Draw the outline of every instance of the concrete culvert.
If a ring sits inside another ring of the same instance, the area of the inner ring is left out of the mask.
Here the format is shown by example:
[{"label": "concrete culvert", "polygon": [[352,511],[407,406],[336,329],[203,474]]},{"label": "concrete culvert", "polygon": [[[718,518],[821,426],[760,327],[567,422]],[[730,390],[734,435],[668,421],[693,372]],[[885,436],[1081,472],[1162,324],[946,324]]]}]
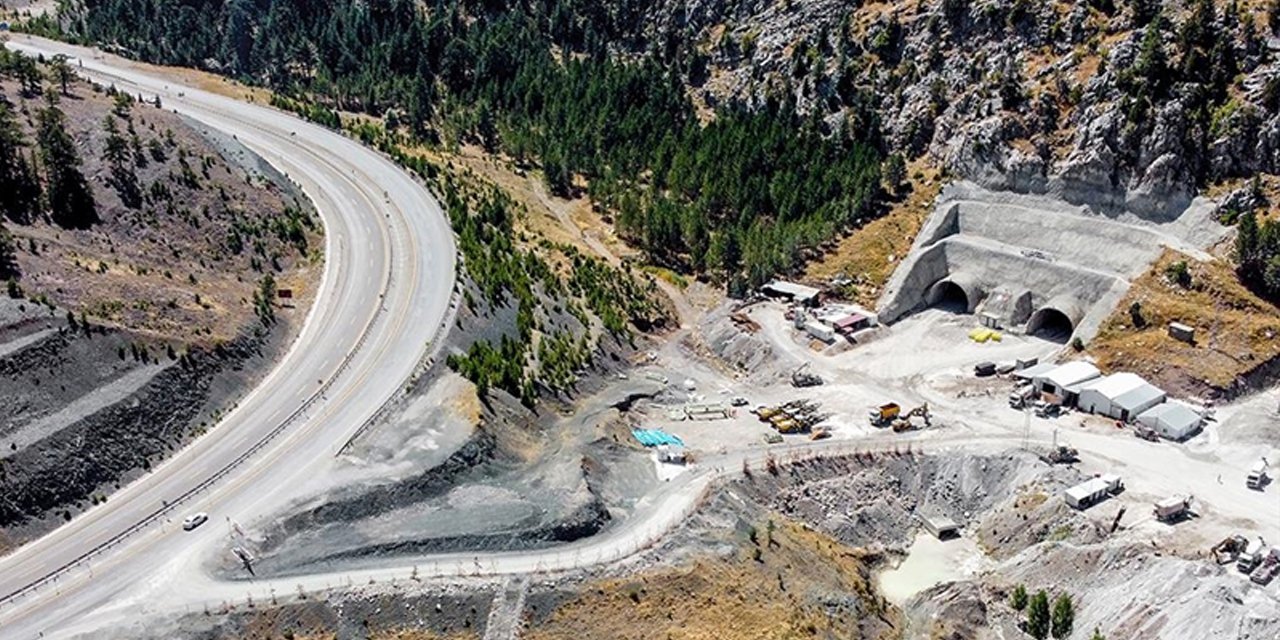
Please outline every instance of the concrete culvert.
[{"label": "concrete culvert", "polygon": [[1064,312],[1056,308],[1046,306],[1039,309],[1032,314],[1028,322],[1026,330],[1028,334],[1054,341],[1064,343],[1069,340],[1074,330],[1074,326],[1070,317]]}]

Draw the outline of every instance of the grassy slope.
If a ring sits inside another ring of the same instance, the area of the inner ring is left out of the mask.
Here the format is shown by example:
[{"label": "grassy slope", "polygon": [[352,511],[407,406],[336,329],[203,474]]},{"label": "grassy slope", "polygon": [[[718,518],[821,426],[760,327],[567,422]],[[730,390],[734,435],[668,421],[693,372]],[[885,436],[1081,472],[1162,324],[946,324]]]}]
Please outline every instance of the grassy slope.
[{"label": "grassy slope", "polygon": [[[764,523],[758,524],[758,546],[740,538],[738,551],[730,557],[702,559],[686,567],[656,570],[625,579],[609,580],[592,584],[550,613],[548,618],[521,634],[525,640],[553,640],[585,638],[711,640],[727,638],[853,638],[876,637],[889,626],[874,616],[857,617],[846,608],[828,607],[833,601],[855,599],[863,612],[880,610],[866,577],[866,567],[855,551],[789,521],[778,521],[770,546]],[[752,558],[757,547],[760,551],[759,561]]]},{"label": "grassy slope", "polygon": [[[1088,349],[1105,370],[1133,370],[1176,394],[1205,395],[1227,389],[1238,379],[1280,355],[1280,314],[1275,306],[1257,297],[1239,283],[1230,264],[1224,260],[1201,262],[1167,249],[1150,271],[1137,280],[1112,316],[1104,324]],[[1186,261],[1192,275],[1192,285],[1186,289],[1169,282],[1164,273],[1169,264]],[[1196,328],[1196,342],[1193,346],[1167,336],[1167,325],[1174,320]],[[1134,301],[1139,303],[1147,326],[1135,329],[1128,310]]]},{"label": "grassy slope", "polygon": [[906,256],[916,236],[931,212],[933,203],[941,189],[942,181],[937,170],[920,160],[908,165],[907,173],[912,187],[907,196],[894,204],[886,215],[871,222],[840,239],[833,250],[807,266],[803,280],[824,282],[838,275],[844,275],[855,280],[849,292],[853,299],[864,305],[874,305],[880,291],[902,258]]},{"label": "grassy slope", "polygon": [[[302,317],[318,278],[323,244],[318,220],[307,233],[307,256],[270,229],[295,200],[275,185],[223,160],[218,149],[174,113],[136,103],[129,112],[144,150],[151,141],[159,141],[165,157],[159,161],[146,150],[147,164],[136,169],[142,191],[147,194],[157,184],[173,193],[172,201],[150,197],[138,210],[125,207],[107,180],[110,170],[103,159],[106,135],[102,123],[112,109],[113,99],[78,81],[59,103],[84,164],[82,170],[95,195],[100,223],[85,231],[61,229],[41,220],[31,225],[7,225],[18,241],[22,288],[29,297],[43,296],[59,307],[86,314],[92,322],[126,329],[156,339],[205,344],[231,340],[257,322],[251,299],[257,283],[274,258],[282,270],[273,273],[280,287],[293,289]],[[34,116],[44,103],[43,97],[22,98],[14,81],[4,80],[0,87],[13,103],[29,141],[34,142]],[[238,254],[227,248],[232,229],[238,228],[243,248]],[[197,182],[191,185],[181,180],[183,155]],[[120,119],[117,124],[127,137],[127,120]],[[251,261],[261,265],[262,272],[251,267]]]}]

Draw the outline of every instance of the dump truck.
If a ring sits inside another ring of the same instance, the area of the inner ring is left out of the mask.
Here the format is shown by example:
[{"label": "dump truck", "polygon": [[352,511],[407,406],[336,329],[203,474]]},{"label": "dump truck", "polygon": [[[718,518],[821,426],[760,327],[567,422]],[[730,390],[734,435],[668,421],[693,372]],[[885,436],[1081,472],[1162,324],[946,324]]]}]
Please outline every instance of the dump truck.
[{"label": "dump truck", "polygon": [[1260,565],[1263,559],[1263,554],[1266,547],[1265,541],[1259,537],[1249,542],[1248,546],[1237,556],[1237,569],[1242,573],[1249,574]]},{"label": "dump truck", "polygon": [[1266,554],[1260,564],[1250,575],[1250,580],[1255,583],[1264,586],[1268,584],[1278,575],[1280,575],[1280,547],[1271,547],[1270,551]]},{"label": "dump truck", "polygon": [[894,420],[898,418],[901,412],[901,407],[895,403],[887,403],[873,409],[869,413],[869,420],[871,425],[877,427],[887,427],[892,425]]},{"label": "dump truck", "polygon": [[778,422],[774,425],[779,433],[788,434],[796,433],[800,432],[802,428],[799,422],[789,418]]},{"label": "dump truck", "polygon": [[765,406],[763,405],[756,408],[753,412],[763,421],[767,421],[774,416],[778,414],[782,411],[782,408],[774,406]]},{"label": "dump truck", "polygon": [[1154,504],[1153,513],[1157,520],[1164,522],[1172,522],[1180,520],[1188,516],[1190,512],[1191,496],[1179,497],[1166,498]]},{"label": "dump truck", "polygon": [[1064,493],[1064,499],[1069,506],[1080,510],[1084,510],[1122,491],[1124,486],[1120,476],[1113,474],[1104,474],[1067,489]]},{"label": "dump truck", "polygon": [[1260,460],[1252,466],[1247,477],[1246,483],[1248,488],[1258,490],[1262,489],[1268,481],[1267,468],[1267,462],[1264,460]]}]

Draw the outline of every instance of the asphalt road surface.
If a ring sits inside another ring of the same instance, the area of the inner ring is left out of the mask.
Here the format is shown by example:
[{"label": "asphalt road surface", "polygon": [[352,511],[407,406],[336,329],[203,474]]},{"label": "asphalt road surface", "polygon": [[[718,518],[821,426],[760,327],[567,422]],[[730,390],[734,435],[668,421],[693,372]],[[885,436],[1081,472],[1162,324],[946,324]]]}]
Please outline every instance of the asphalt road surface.
[{"label": "asphalt road surface", "polygon": [[[326,265],[317,299],[296,342],[269,375],[217,427],[144,477],[52,533],[0,559],[0,598],[15,594],[0,605],[0,638],[33,638],[79,620],[87,613],[164,574],[166,558],[186,557],[184,549],[206,547],[227,530],[227,517],[248,519],[287,497],[288,489],[306,480],[314,465],[331,460],[339,447],[407,381],[427,352],[438,327],[449,318],[456,271],[456,248],[447,219],[430,193],[394,163],[345,136],[277,111],[178,84],[135,64],[91,50],[16,34],[6,46],[33,55],[68,54],[72,65],[94,80],[137,94],[160,96],[163,106],[231,135],[297,182],[319,210],[326,232]],[[81,562],[76,560],[138,526],[162,508],[217,478],[174,510]],[[212,522],[184,536],[178,523],[187,512],[209,511]],[[76,567],[58,574],[70,562]]]}]

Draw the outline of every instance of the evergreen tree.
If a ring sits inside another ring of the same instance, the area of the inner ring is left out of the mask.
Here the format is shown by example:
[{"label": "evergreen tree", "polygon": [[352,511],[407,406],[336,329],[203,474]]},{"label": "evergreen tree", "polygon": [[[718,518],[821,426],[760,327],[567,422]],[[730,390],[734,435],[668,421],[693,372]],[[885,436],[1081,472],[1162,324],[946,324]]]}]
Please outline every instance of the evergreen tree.
[{"label": "evergreen tree", "polygon": [[1026,614],[1026,631],[1036,640],[1045,640],[1049,635],[1051,624],[1051,614],[1048,596],[1044,590],[1040,590],[1030,598]]},{"label": "evergreen tree", "polygon": [[15,242],[8,229],[0,222],[0,279],[7,280],[18,276],[18,267],[16,259],[16,249]]},{"label": "evergreen tree", "polygon": [[1129,0],[1130,7],[1134,22],[1135,27],[1142,27],[1148,25],[1158,14],[1161,9],[1160,0]]},{"label": "evergreen tree", "polygon": [[72,69],[67,56],[63,54],[59,54],[52,57],[49,62],[49,66],[53,79],[58,82],[63,96],[69,95],[69,85],[74,73]]},{"label": "evergreen tree", "polygon": [[1106,640],[1106,638],[1101,632],[1099,628],[1095,627],[1095,629],[1090,639],[1091,640]]},{"label": "evergreen tree", "polygon": [[1021,612],[1028,606],[1028,594],[1024,585],[1018,584],[1012,592],[1010,602],[1011,606],[1017,611]]},{"label": "evergreen tree", "polygon": [[111,170],[110,182],[125,206],[136,209],[141,206],[143,198],[135,171],[135,161],[133,151],[129,141],[120,131],[114,115],[109,115],[105,118],[103,127],[107,135],[105,142],[104,158],[107,162]]},{"label": "evergreen tree", "polygon": [[1136,76],[1140,81],[1138,96],[1162,97],[1170,79],[1168,61],[1163,42],[1163,18],[1158,12],[1146,28],[1135,67]]},{"label": "evergreen tree", "polygon": [[39,203],[39,184],[33,169],[21,151],[28,144],[8,102],[0,94],[0,218],[6,218],[18,224],[29,224],[38,213]]},{"label": "evergreen tree", "polygon": [[1255,213],[1251,211],[1247,211],[1240,215],[1237,227],[1237,236],[1235,242],[1235,256],[1238,275],[1246,284],[1257,282],[1261,272],[1260,247],[1260,233]]},{"label": "evergreen tree", "polygon": [[55,223],[65,228],[85,229],[98,221],[94,199],[89,186],[80,170],[81,161],[73,140],[66,130],[65,115],[51,98],[49,104],[39,112],[37,141],[39,147],[41,164],[45,174],[46,194],[49,214]]},{"label": "evergreen tree", "polygon": [[1266,9],[1268,28],[1273,35],[1280,35],[1280,0],[1268,0]]},{"label": "evergreen tree", "polygon": [[1065,639],[1072,633],[1074,625],[1074,607],[1072,599],[1069,594],[1061,594],[1055,599],[1052,614],[1052,637],[1059,640]]}]

